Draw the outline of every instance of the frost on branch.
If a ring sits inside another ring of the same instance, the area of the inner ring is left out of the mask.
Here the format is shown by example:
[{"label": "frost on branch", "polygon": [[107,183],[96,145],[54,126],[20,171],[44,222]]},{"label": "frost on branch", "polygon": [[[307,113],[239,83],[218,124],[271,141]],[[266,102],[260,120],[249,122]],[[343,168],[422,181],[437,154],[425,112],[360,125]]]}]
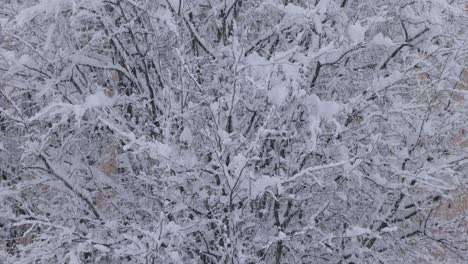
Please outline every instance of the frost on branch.
[{"label": "frost on branch", "polygon": [[467,261],[466,220],[468,192],[468,128],[467,9],[463,1],[279,0],[192,0],[84,0],[24,1],[0,0],[0,263],[397,263],[463,263]]}]

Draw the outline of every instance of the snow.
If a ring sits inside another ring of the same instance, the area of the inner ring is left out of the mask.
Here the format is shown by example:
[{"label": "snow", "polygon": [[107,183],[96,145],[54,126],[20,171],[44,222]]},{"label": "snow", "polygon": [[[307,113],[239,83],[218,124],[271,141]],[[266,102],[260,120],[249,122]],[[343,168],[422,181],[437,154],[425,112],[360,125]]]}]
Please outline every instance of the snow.
[{"label": "snow", "polygon": [[304,99],[311,108],[312,115],[309,116],[309,127],[311,134],[309,139],[310,144],[309,148],[314,151],[316,148],[317,135],[321,133],[320,124],[322,120],[335,120],[331,117],[336,114],[343,109],[343,106],[335,102],[329,101],[323,101],[316,95],[312,94]]},{"label": "snow", "polygon": [[367,30],[367,28],[362,26],[360,23],[361,22],[355,22],[357,23],[348,26],[348,37],[351,41],[351,43],[355,45],[363,42],[364,40],[365,34]]},{"label": "snow", "polygon": [[183,262],[180,256],[179,255],[179,251],[175,250],[173,250],[168,253],[171,258],[174,262],[175,263],[181,263]]},{"label": "snow", "polygon": [[51,24],[48,29],[47,33],[47,37],[45,43],[43,47],[43,51],[45,51],[49,49],[51,45],[53,36],[55,29],[56,25],[55,24]]},{"label": "snow", "polygon": [[382,234],[384,232],[395,232],[399,229],[398,228],[397,226],[392,226],[394,227],[386,227],[381,230]]},{"label": "snow", "polygon": [[329,6],[331,0],[323,0],[319,1],[316,8],[319,14],[324,14],[326,13]]},{"label": "snow", "polygon": [[[51,257],[71,263],[82,263],[85,251],[92,255],[88,262],[176,263],[219,262],[234,259],[241,263],[274,262],[280,241],[285,241],[280,263],[338,263],[349,254],[348,262],[362,263],[377,260],[385,263],[397,259],[423,259],[429,263],[438,262],[428,253],[434,243],[425,236],[404,236],[421,228],[418,218],[434,208],[425,230],[452,231],[444,253],[448,259],[464,255],[456,243],[464,239],[462,214],[449,219],[438,210],[449,202],[454,205],[467,183],[465,169],[468,159],[460,144],[466,144],[467,100],[451,98],[464,93],[466,42],[460,28],[467,22],[458,10],[463,0],[395,1],[348,1],[344,9],[341,1],[262,1],[186,1],[172,0],[154,1],[128,0],[116,5],[100,0],[11,1],[1,19],[0,80],[0,222],[5,239],[13,241],[16,235],[34,235],[34,239],[14,249],[0,250],[0,263],[51,263]],[[426,32],[390,57],[404,38],[403,22],[410,39],[420,32]],[[195,37],[206,44],[214,57],[192,45]],[[311,84],[318,61],[323,65],[316,83]],[[226,24],[230,37],[224,42],[219,35]],[[221,11],[232,8],[229,17],[220,17]],[[118,173],[105,174],[108,164]],[[151,101],[161,110],[153,114]],[[140,58],[135,46],[147,55]],[[427,198],[441,196],[436,203]],[[388,68],[378,65],[388,60]],[[80,40],[85,35],[87,46]],[[385,221],[389,226],[379,229]]]},{"label": "snow", "polygon": [[[12,51],[7,50],[0,48],[1,55],[7,60],[5,61],[11,61],[15,59],[15,53]],[[1,31],[0,32],[0,39],[2,38]]]},{"label": "snow", "polygon": [[180,140],[189,144],[192,143],[193,137],[190,128],[188,126],[184,126],[184,128],[181,134],[180,135]]},{"label": "snow", "polygon": [[100,89],[100,90],[93,94],[88,95],[86,99],[84,104],[81,106],[88,108],[100,107],[107,106],[111,106],[114,102],[115,101],[104,93],[103,89]]},{"label": "snow", "polygon": [[168,233],[170,234],[174,233],[176,233],[182,228],[179,225],[172,221],[168,223],[164,226],[164,230]]},{"label": "snow", "polygon": [[316,95],[311,95],[312,100],[311,101],[315,104],[317,108],[317,112],[320,117],[325,119],[330,117],[336,114],[343,109],[342,105],[336,102],[330,101],[323,101],[319,99]]},{"label": "snow", "polygon": [[73,63],[85,65],[103,69],[114,70],[118,71],[124,74],[135,83],[139,83],[138,82],[133,76],[129,74],[127,70],[121,66],[117,64],[109,64],[101,61],[95,58],[89,57],[90,56],[85,56],[79,53],[77,53],[69,56],[69,58]]},{"label": "snow", "polygon": [[103,90],[104,89],[100,89],[100,90],[93,94],[89,94],[86,98],[84,103],[82,104],[77,105],[73,105],[73,111],[77,119],[77,120],[81,120],[82,117],[87,110],[94,108],[112,106],[114,102],[114,100],[106,95]]},{"label": "snow", "polygon": [[[176,33],[178,32],[178,28],[174,21],[173,16],[170,10],[166,8],[159,8],[156,12],[156,16],[159,20],[160,18],[170,30]],[[176,9],[175,9],[176,11],[178,10]]]},{"label": "snow", "polygon": [[[281,185],[281,181],[279,178],[266,175],[262,175],[255,179],[251,179],[251,185],[250,194],[254,197],[258,196],[258,195],[263,193],[269,189],[269,188],[273,188],[278,187],[278,192],[281,193],[282,191]],[[252,176],[255,177],[257,176]]]},{"label": "snow", "polygon": [[253,52],[244,58],[243,64],[246,65],[247,69],[252,76],[253,81],[258,82],[259,82],[258,85],[261,86],[266,87],[268,82],[267,81],[269,80],[265,80],[265,76],[270,76],[272,69],[273,66],[271,62],[258,54],[257,52]]},{"label": "snow", "polygon": [[[170,5],[176,12],[178,11],[180,7],[179,6],[179,2],[180,4],[181,0],[168,0],[168,1]],[[183,0],[182,0],[182,4],[183,2]]]},{"label": "snow", "polygon": [[385,37],[382,33],[378,33],[378,34],[374,36],[371,42],[377,45],[381,45],[386,47],[390,47],[395,45],[391,39],[387,37]]},{"label": "snow", "polygon": [[[15,16],[15,20],[19,27],[26,25],[33,19],[38,15],[42,15],[46,14],[51,15],[56,15],[61,5],[65,4],[69,1],[57,0],[41,0],[40,2],[25,9],[21,10],[17,16]],[[44,14],[39,14],[43,12]]]},{"label": "snow", "polygon": [[320,16],[313,16],[313,20],[315,29],[319,35],[320,34],[323,32],[323,28],[322,23]]},{"label": "snow", "polygon": [[229,166],[232,170],[234,173],[233,177],[237,177],[241,176],[241,174],[243,170],[247,163],[247,161],[246,157],[242,154],[239,154],[235,156]]},{"label": "snow", "polygon": [[8,18],[0,18],[0,39],[2,36],[2,27],[3,29],[6,25],[8,21]]},{"label": "snow", "polygon": [[307,10],[299,6],[292,4],[293,3],[288,3],[287,5],[283,7],[283,11],[287,13],[288,16],[293,16],[291,17],[298,16],[304,16],[307,14]]},{"label": "snow", "polygon": [[229,145],[233,143],[232,139],[226,131],[222,129],[218,129],[217,133],[223,145]]},{"label": "snow", "polygon": [[294,181],[303,176],[313,172],[331,168],[338,167],[342,166],[350,162],[355,160],[355,158],[352,158],[352,159],[340,161],[338,162],[329,163],[325,165],[323,165],[315,166],[304,169],[301,171],[295,174],[291,177],[285,179],[281,182],[290,182]]},{"label": "snow", "polygon": [[73,251],[68,254],[69,258],[69,263],[72,264],[80,264],[81,262],[79,258],[79,255],[78,257],[76,251]]},{"label": "snow", "polygon": [[282,231],[279,231],[278,235],[277,239],[278,237],[278,240],[285,240],[289,237]]},{"label": "snow", "polygon": [[286,82],[279,82],[275,84],[274,84],[268,94],[270,99],[274,104],[279,106],[280,105],[285,101],[288,96],[289,92]]},{"label": "snow", "polygon": [[357,226],[350,227],[352,228],[347,229],[345,235],[348,237],[352,237],[361,236],[367,234],[371,234],[372,232],[370,229]]},{"label": "snow", "polygon": [[345,202],[347,202],[348,201],[347,196],[345,193],[342,192],[338,192],[334,195],[337,195],[337,197],[344,201]]},{"label": "snow", "polygon": [[52,103],[46,107],[40,112],[37,113],[29,119],[29,122],[36,120],[47,114],[51,116],[57,115],[61,115],[61,119],[64,123],[71,112],[74,114],[77,121],[78,121],[77,125],[79,126],[82,118],[86,111],[95,108],[113,106],[115,98],[111,98],[106,95],[103,91],[103,89],[99,89],[96,93],[88,95],[84,100],[82,104],[56,103]]},{"label": "snow", "polygon": [[146,141],[144,136],[137,138],[134,132],[127,132],[123,129],[119,128],[119,126],[101,117],[97,118],[112,130],[119,136],[125,138],[129,142],[123,146],[123,150],[128,150],[134,146],[132,145],[136,145],[136,150],[143,151],[147,151],[151,158],[158,159],[162,157],[166,159],[170,157],[173,154],[172,147],[167,144],[165,144],[156,140]]},{"label": "snow", "polygon": [[100,251],[105,252],[110,252],[111,250],[106,246],[101,245],[97,244],[93,244],[93,247]]},{"label": "snow", "polygon": [[395,71],[390,74],[391,75],[386,76],[382,76],[375,79],[372,83],[372,87],[373,91],[379,91],[392,85],[399,81],[400,81],[403,76],[403,74],[402,73],[398,71]]}]

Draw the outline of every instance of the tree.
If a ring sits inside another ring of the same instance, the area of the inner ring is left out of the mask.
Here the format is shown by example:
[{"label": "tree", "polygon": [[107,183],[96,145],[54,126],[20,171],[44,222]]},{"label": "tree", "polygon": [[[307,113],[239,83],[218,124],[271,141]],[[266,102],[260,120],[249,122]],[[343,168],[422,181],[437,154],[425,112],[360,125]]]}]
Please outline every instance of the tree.
[{"label": "tree", "polygon": [[[7,263],[394,263],[404,261],[410,263],[461,262],[468,258],[466,231],[467,160],[466,145],[467,102],[465,98],[467,82],[466,10],[461,1],[315,1],[203,0],[21,1],[2,0],[0,27],[0,166],[1,234],[0,255]],[[442,210],[456,203],[457,213],[447,218]]]}]

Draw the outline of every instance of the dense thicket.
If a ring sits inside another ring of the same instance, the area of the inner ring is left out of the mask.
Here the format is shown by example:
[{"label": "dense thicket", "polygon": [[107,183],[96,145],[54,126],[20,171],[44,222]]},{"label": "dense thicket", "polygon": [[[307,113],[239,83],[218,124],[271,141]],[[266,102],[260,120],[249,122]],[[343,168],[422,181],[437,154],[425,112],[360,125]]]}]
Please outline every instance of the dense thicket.
[{"label": "dense thicket", "polygon": [[462,0],[264,0],[0,0],[0,263],[398,263],[464,262],[468,259],[467,215],[468,187],[468,128],[467,11]]}]

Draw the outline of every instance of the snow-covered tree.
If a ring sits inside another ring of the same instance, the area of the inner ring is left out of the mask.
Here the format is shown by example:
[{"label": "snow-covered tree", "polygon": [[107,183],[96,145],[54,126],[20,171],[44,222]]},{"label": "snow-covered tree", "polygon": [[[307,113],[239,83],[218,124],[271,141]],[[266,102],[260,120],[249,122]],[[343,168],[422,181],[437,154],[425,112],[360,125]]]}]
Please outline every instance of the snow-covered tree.
[{"label": "snow-covered tree", "polygon": [[468,94],[467,6],[460,0],[315,0],[0,0],[0,209],[0,263],[184,263],[462,263],[468,260],[467,214],[468,188]]}]

